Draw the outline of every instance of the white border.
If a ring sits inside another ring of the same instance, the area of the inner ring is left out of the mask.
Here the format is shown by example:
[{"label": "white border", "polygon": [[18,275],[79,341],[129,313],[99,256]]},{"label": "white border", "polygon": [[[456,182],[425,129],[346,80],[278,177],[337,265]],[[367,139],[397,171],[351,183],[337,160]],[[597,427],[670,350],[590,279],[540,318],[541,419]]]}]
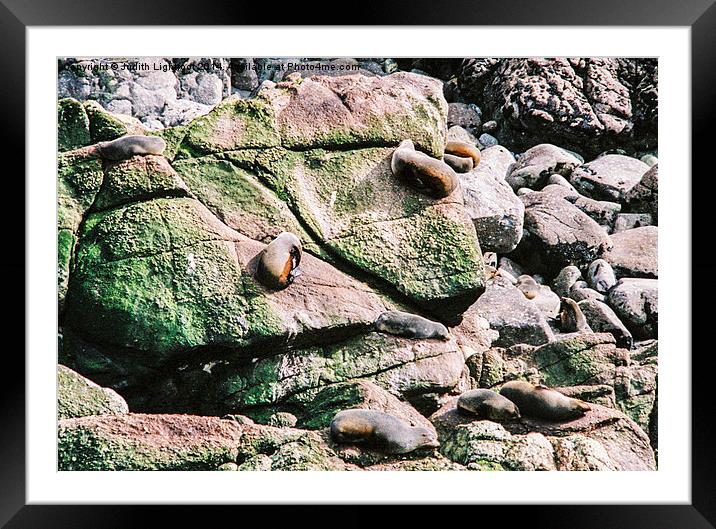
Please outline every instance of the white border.
[{"label": "white border", "polygon": [[[336,502],[405,503],[437,502],[452,503],[690,503],[690,290],[684,287],[690,284],[690,28],[568,28],[564,27],[414,28],[186,28],[112,27],[69,28],[31,27],[27,32],[28,127],[27,132],[28,195],[27,415],[27,497],[28,503],[273,503]],[[402,472],[268,473],[214,472],[57,472],[55,415],[56,353],[56,204],[55,185],[56,56],[306,56],[317,57],[564,56],[659,56],[659,124],[662,222],[659,247],[661,315],[659,370],[659,470],[655,472],[593,473],[561,472]]]}]

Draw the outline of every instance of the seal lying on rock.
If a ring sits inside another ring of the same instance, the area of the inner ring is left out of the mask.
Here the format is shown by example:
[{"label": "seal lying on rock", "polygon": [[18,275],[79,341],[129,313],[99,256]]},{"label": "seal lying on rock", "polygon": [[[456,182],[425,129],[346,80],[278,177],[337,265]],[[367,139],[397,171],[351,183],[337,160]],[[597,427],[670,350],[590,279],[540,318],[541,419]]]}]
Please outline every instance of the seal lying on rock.
[{"label": "seal lying on rock", "polygon": [[97,143],[94,147],[94,153],[101,158],[114,161],[124,160],[136,155],[161,155],[166,148],[166,143],[163,138],[155,136],[131,135],[123,136],[111,141],[101,142]]},{"label": "seal lying on rock", "polygon": [[425,428],[412,426],[400,419],[384,412],[366,409],[349,409],[338,412],[334,417],[330,425],[331,438],[337,443],[364,443],[387,453],[396,454],[404,454],[423,447],[437,448],[439,444],[435,433]]},{"label": "seal lying on rock", "polygon": [[454,191],[458,184],[458,178],[454,170],[443,161],[432,158],[426,154],[415,150],[413,142],[409,139],[401,142],[392,155],[391,164],[392,173],[398,178],[434,198],[443,198],[448,196]]},{"label": "seal lying on rock", "polygon": [[449,166],[457,173],[466,173],[472,170],[474,166],[472,158],[465,158],[449,154],[445,154],[443,157],[443,161]]},{"label": "seal lying on rock", "polygon": [[520,413],[516,405],[510,400],[496,392],[488,389],[476,389],[462,393],[458,399],[457,406],[458,410],[462,410],[476,415],[481,418],[498,422],[516,420],[520,418]]},{"label": "seal lying on rock", "polygon": [[479,165],[481,158],[480,152],[477,147],[466,142],[454,141],[447,141],[445,148],[445,154],[448,155],[464,158],[468,158],[472,159],[473,167],[477,167]]},{"label": "seal lying on rock", "polygon": [[424,339],[428,339],[435,338],[445,340],[449,340],[449,334],[447,328],[441,323],[432,321],[417,315],[400,311],[388,311],[381,314],[374,323],[375,328],[380,332],[411,338]]},{"label": "seal lying on rock", "polygon": [[536,386],[524,381],[510,381],[502,386],[500,394],[514,403],[524,417],[531,417],[553,421],[559,421],[572,420],[583,416],[592,409],[588,404],[580,400],[568,397],[552,389],[540,385]]},{"label": "seal lying on rock", "polygon": [[295,234],[288,232],[282,232],[264,248],[260,255],[256,271],[256,278],[264,285],[272,289],[283,289],[290,285],[300,274],[298,267],[302,254],[302,246],[300,240]]}]

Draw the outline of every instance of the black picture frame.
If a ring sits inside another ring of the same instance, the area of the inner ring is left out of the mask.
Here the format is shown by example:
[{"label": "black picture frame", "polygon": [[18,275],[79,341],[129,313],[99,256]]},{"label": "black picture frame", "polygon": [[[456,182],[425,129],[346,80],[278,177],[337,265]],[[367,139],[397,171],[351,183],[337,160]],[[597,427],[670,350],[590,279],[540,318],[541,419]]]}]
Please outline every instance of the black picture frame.
[{"label": "black picture frame", "polygon": [[[185,0],[138,1],[0,0],[0,105],[2,109],[1,139],[5,160],[14,152],[15,169],[5,174],[4,189],[10,203],[2,209],[5,220],[5,258],[0,261],[0,272],[5,279],[6,329],[24,328],[25,282],[33,280],[25,272],[25,231],[16,226],[24,221],[25,183],[19,175],[24,175],[25,130],[26,100],[26,50],[25,30],[29,26],[102,25],[333,24],[329,14],[337,12],[334,5],[284,4],[278,19],[260,3],[203,1],[199,4]],[[712,124],[716,118],[716,7],[713,0],[603,0],[591,2],[570,0],[507,0],[434,2],[430,0],[416,0],[384,4],[364,4],[361,10],[349,15],[349,24],[476,25],[591,25],[614,26],[685,26],[691,28],[692,136],[692,174],[710,174]],[[692,357],[692,398],[691,505],[610,505],[450,506],[452,519],[473,523],[488,515],[509,522],[508,526],[526,523],[533,527],[687,529],[713,528],[716,523],[716,458],[713,451],[713,397],[708,348],[697,349],[691,338],[709,328],[709,311],[700,311],[692,296],[692,337],[684,336],[684,358]],[[165,527],[186,519],[188,507],[25,505],[25,361],[19,352],[24,346],[24,335],[15,348],[8,344],[3,360],[4,374],[0,387],[2,418],[0,440],[0,525],[12,528],[31,527],[146,527],[153,516],[159,514]],[[682,174],[684,185],[692,184],[692,248],[700,241],[709,240],[708,193],[693,193],[694,179]],[[287,510],[271,508],[272,526],[284,517],[317,519],[312,506],[294,506]],[[710,259],[691,256],[683,256],[685,266],[691,266],[692,278],[702,278],[714,268]],[[263,514],[244,507],[211,507],[211,520],[223,513],[248,517]],[[410,507],[410,517],[425,517],[425,506]],[[356,523],[366,515],[347,512],[340,517]],[[350,512],[368,507],[343,507]],[[209,507],[197,507],[205,513]]]}]

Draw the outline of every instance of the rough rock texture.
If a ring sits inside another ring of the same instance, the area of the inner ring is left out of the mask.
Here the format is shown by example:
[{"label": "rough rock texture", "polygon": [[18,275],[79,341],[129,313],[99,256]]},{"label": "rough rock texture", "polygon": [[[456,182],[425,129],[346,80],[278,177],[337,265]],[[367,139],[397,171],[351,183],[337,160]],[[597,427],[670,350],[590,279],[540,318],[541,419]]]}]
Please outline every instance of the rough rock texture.
[{"label": "rough rock texture", "polygon": [[58,100],[58,151],[65,151],[71,150],[91,144],[89,119],[85,110],[81,103],[71,98],[66,98]]},{"label": "rough rock texture", "polygon": [[581,164],[580,160],[562,148],[549,144],[540,144],[529,149],[523,153],[505,178],[515,191],[522,187],[537,189],[543,188],[551,174],[557,174],[565,177],[570,175],[575,168]]},{"label": "rough rock texture", "polygon": [[261,420],[261,416],[268,407],[280,407],[301,417],[307,417],[305,407],[310,405],[319,392],[332,385],[356,379],[369,380],[391,393],[404,399],[427,393],[445,393],[454,388],[463,376],[464,354],[453,340],[448,342],[404,339],[376,333],[371,333],[324,346],[313,346],[253,360],[218,360],[207,364],[195,363],[172,373],[143,390],[142,400],[135,407],[156,412],[174,412],[178,409],[190,409],[194,412],[205,414],[243,413]]},{"label": "rough rock texture", "polygon": [[[58,285],[60,362],[124,396],[133,412],[201,414],[205,416],[128,414],[60,420],[60,462],[63,469],[353,470],[617,469],[651,465],[651,451],[640,447],[632,427],[619,415],[573,430],[533,424],[526,429],[463,424],[441,433],[442,453],[427,448],[398,458],[356,445],[335,445],[326,428],[338,410],[354,407],[387,411],[415,425],[432,428],[426,417],[469,388],[494,388],[513,378],[550,385],[567,394],[623,412],[656,438],[656,343],[646,342],[630,352],[617,346],[613,334],[560,333],[556,321],[558,295],[543,284],[532,300],[514,286],[523,273],[544,284],[566,264],[585,266],[612,246],[608,233],[619,205],[579,195],[566,180],[583,160],[580,155],[552,145],[543,159],[520,156],[531,187],[520,200],[505,179],[516,165],[512,152],[500,146],[483,149],[481,165],[461,177],[461,186],[450,196],[436,201],[400,184],[390,170],[390,157],[400,141],[409,138],[429,156],[442,157],[448,123],[511,139],[512,129],[490,115],[483,127],[480,108],[453,105],[451,120],[443,93],[461,94],[420,72],[384,75],[396,68],[396,60],[335,60],[335,64],[363,67],[360,73],[313,77],[300,71],[268,77],[234,70],[231,79],[244,87],[189,123],[153,131],[175,118],[151,107],[171,77],[133,75],[114,81],[129,85],[156,81],[157,94],[137,93],[139,98],[110,97],[98,102],[63,101],[58,107],[59,161]],[[297,233],[304,248],[297,280],[285,290],[271,291],[254,280],[257,256],[281,230]],[[374,332],[374,320],[386,310],[402,310],[440,321],[449,327],[448,340],[410,339]],[[644,284],[639,293],[618,291],[609,301],[635,337],[655,336],[655,294]],[[138,156],[118,162],[94,159],[91,144],[125,134],[157,134],[168,143],[164,156]],[[171,74],[188,97],[215,101],[219,88],[204,63],[196,70]],[[564,294],[597,303],[577,274],[565,279]],[[85,390],[103,402],[110,392],[73,377],[68,387]],[[481,247],[501,255],[501,269],[485,271]],[[446,138],[476,142],[468,131],[453,125]],[[634,214],[648,206],[624,196],[623,207]],[[147,103],[143,122],[122,112],[135,113],[135,101]],[[486,72],[502,61],[485,62]]]},{"label": "rough rock texture", "polygon": [[57,380],[58,380],[57,401],[59,419],[64,419],[94,415],[123,414],[128,412],[128,406],[124,399],[113,390],[108,388],[103,388],[72,370],[62,365],[58,365]]},{"label": "rough rock texture", "polygon": [[[152,130],[184,123],[207,112],[224,97],[230,94],[229,60],[222,58],[183,59],[150,58],[144,57],[115,61],[108,59],[60,59],[59,65],[58,89],[60,96],[70,97],[83,101],[87,99],[96,100],[110,112],[134,116]],[[139,67],[132,69],[111,69],[112,61],[127,64],[147,65],[146,69]]]},{"label": "rough rock texture", "polygon": [[591,198],[610,201],[623,202],[627,194],[634,186],[638,184],[646,172],[650,170],[646,164],[637,159],[617,154],[609,154],[600,157],[575,169],[570,176],[570,181],[577,189]]},{"label": "rough rock texture", "polygon": [[495,342],[496,345],[512,345],[516,343],[525,343],[535,345],[543,344],[553,339],[553,333],[546,320],[544,313],[536,306],[524,297],[521,291],[508,282],[501,278],[495,278],[488,286],[485,292],[468,311],[477,313],[489,322],[491,328],[496,330],[501,334]]},{"label": "rough rock texture", "polygon": [[656,338],[658,331],[658,281],[654,279],[641,279],[623,278],[618,281],[617,285],[610,290],[608,297],[610,305],[637,338]]},{"label": "rough rock texture", "polygon": [[465,202],[465,209],[473,222],[483,251],[492,251],[500,253],[508,253],[514,249],[522,238],[524,217],[524,206],[504,179],[515,157],[502,146],[493,146],[481,151],[480,164],[470,172],[459,175]]},{"label": "rough rock texture", "polygon": [[651,214],[654,220],[654,224],[658,224],[658,164],[653,166],[642,176],[641,180],[626,193],[624,200],[631,211],[640,212],[647,212]]},{"label": "rough rock texture", "polygon": [[648,213],[621,213],[616,216],[614,224],[613,233],[617,233],[631,229],[641,227],[654,225],[652,215]]},{"label": "rough rock texture", "polygon": [[60,420],[58,433],[58,470],[216,470],[221,464],[236,461],[238,444],[242,436],[242,429],[237,423],[213,417],[196,417],[184,415],[171,416],[132,414],[129,415],[88,417]]},{"label": "rough rock texture", "polygon": [[597,405],[592,405],[592,411],[582,418],[568,422],[556,423],[524,418],[519,422],[501,424],[478,420],[458,412],[456,406],[457,399],[453,399],[430,417],[441,439],[441,453],[470,469],[491,470],[655,470],[654,454],[646,434],[630,419],[621,412]]},{"label": "rough rock texture", "polygon": [[73,268],[73,257],[77,240],[79,227],[87,211],[91,206],[100,187],[103,179],[101,161],[94,159],[89,159],[85,155],[75,152],[58,154],[58,173],[57,177],[58,201],[58,301],[60,312],[62,312],[67,291],[69,278]]},{"label": "rough rock texture", "polygon": [[517,251],[523,262],[530,263],[533,269],[554,275],[566,265],[586,266],[601,255],[612,246],[609,237],[594,220],[567,201],[545,192],[533,192],[520,197],[525,205],[525,233]]},{"label": "rough rock texture", "polygon": [[605,226],[610,228],[614,225],[618,214],[621,210],[621,205],[615,202],[603,201],[599,201],[583,196],[579,192],[572,190],[560,185],[551,184],[543,187],[542,192],[553,194],[562,198],[575,205],[578,209],[586,214],[601,226]]},{"label": "rough rock texture", "polygon": [[463,98],[468,102],[484,103],[487,114],[501,123],[501,141],[514,150],[523,150],[539,143],[553,143],[591,156],[610,148],[628,146],[647,149],[656,145],[658,100],[657,93],[657,60],[602,58],[510,59],[480,58],[464,60],[458,76],[458,87]]},{"label": "rough rock texture", "polygon": [[328,427],[333,417],[338,411],[351,408],[359,408],[383,411],[403,420],[412,426],[418,426],[433,430],[432,424],[412,407],[394,396],[374,383],[366,380],[359,380],[343,383],[333,384],[318,392],[312,400],[306,403],[304,417],[299,424],[303,428],[315,429]]},{"label": "rough rock texture", "polygon": [[635,277],[658,278],[658,228],[654,226],[645,226],[616,233],[611,236],[613,247],[603,255],[604,259],[611,264],[617,277]]},{"label": "rough rock texture", "polygon": [[[284,83],[261,90],[254,100],[227,99],[208,114],[189,125],[176,159],[201,156],[197,166],[175,163],[188,180],[209,180],[209,184],[198,185],[198,192],[226,222],[246,225],[254,234],[263,235],[267,224],[278,218],[283,226],[293,221],[273,197],[284,201],[307,232],[332,255],[399,290],[409,298],[450,320],[474,301],[484,287],[480,246],[459,192],[437,202],[408,187],[397,185],[390,169],[390,157],[395,146],[405,138],[411,138],[417,147],[439,158],[444,150],[446,105],[437,82],[421,76],[401,73],[379,78],[362,76],[318,77]],[[250,192],[238,197],[236,186],[224,198],[217,198],[232,179]],[[258,191],[256,182],[230,165],[254,173],[274,194]],[[204,161],[210,153],[216,156],[209,159],[209,178],[203,176]],[[240,211],[245,202],[254,203],[248,214]],[[231,165],[218,161],[217,157],[228,160]]]},{"label": "rough rock texture", "polygon": [[618,346],[631,349],[633,343],[633,339],[631,334],[614,312],[609,306],[595,299],[583,299],[578,304],[584,315],[590,328],[596,332],[610,332],[614,337]]}]

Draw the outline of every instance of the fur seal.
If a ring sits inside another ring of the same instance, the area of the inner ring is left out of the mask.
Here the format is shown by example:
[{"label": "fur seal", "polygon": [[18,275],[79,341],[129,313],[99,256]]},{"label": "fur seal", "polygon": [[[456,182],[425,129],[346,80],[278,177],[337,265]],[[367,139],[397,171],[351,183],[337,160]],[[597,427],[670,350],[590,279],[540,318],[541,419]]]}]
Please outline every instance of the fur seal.
[{"label": "fur seal", "polygon": [[426,428],[418,427],[413,427],[404,421],[385,412],[367,409],[348,409],[338,412],[333,418],[330,425],[331,438],[337,443],[364,443],[387,453],[396,454],[404,454],[423,447],[437,448],[439,443],[435,434]]},{"label": "fur seal", "polygon": [[457,404],[458,410],[463,410],[467,412],[475,414],[481,418],[499,422],[516,420],[520,418],[520,412],[516,405],[510,400],[498,393],[489,389],[476,389],[462,393],[458,399]]},{"label": "fur seal", "polygon": [[166,148],[166,143],[163,138],[156,136],[130,135],[126,135],[110,141],[100,142],[94,146],[94,151],[96,155],[104,159],[115,161],[124,160],[136,155],[161,155]]},{"label": "fur seal", "polygon": [[536,386],[524,381],[511,381],[502,386],[500,394],[510,400],[517,406],[524,417],[531,417],[553,421],[560,421],[576,419],[586,414],[591,408],[587,403],[564,395],[557,391],[541,385]]},{"label": "fur seal", "polygon": [[466,173],[471,171],[474,167],[472,158],[465,158],[449,154],[444,154],[443,161],[449,166],[457,173]]},{"label": "fur seal", "polygon": [[391,160],[391,169],[393,174],[401,180],[434,198],[444,198],[450,195],[458,185],[458,178],[454,170],[443,161],[432,158],[426,154],[415,150],[413,142],[409,139],[401,142],[393,154]]},{"label": "fur seal", "polygon": [[517,278],[517,282],[516,286],[523,294],[527,299],[534,299],[539,294],[540,290],[540,286],[534,278],[528,275],[522,275]]},{"label": "fur seal", "polygon": [[562,297],[561,310],[560,314],[561,330],[565,332],[580,332],[588,330],[587,322],[585,316],[576,301],[566,297]]},{"label": "fur seal", "polygon": [[376,330],[384,333],[412,338],[425,339],[435,338],[445,340],[449,340],[449,334],[447,328],[441,323],[432,321],[417,315],[400,311],[388,311],[381,314],[374,323]]},{"label": "fur seal", "polygon": [[282,232],[264,248],[260,255],[256,271],[256,278],[264,285],[272,289],[283,289],[290,285],[301,273],[298,269],[302,254],[302,246],[300,240],[295,234],[288,232]]},{"label": "fur seal", "polygon": [[475,146],[465,142],[455,141],[447,141],[444,152],[448,155],[456,156],[462,158],[471,158],[473,163],[473,168],[478,166],[481,159],[481,155],[479,149]]},{"label": "fur seal", "polygon": [[587,273],[587,279],[591,287],[601,293],[606,293],[617,283],[615,274],[610,264],[605,259],[597,259],[589,265]]}]

